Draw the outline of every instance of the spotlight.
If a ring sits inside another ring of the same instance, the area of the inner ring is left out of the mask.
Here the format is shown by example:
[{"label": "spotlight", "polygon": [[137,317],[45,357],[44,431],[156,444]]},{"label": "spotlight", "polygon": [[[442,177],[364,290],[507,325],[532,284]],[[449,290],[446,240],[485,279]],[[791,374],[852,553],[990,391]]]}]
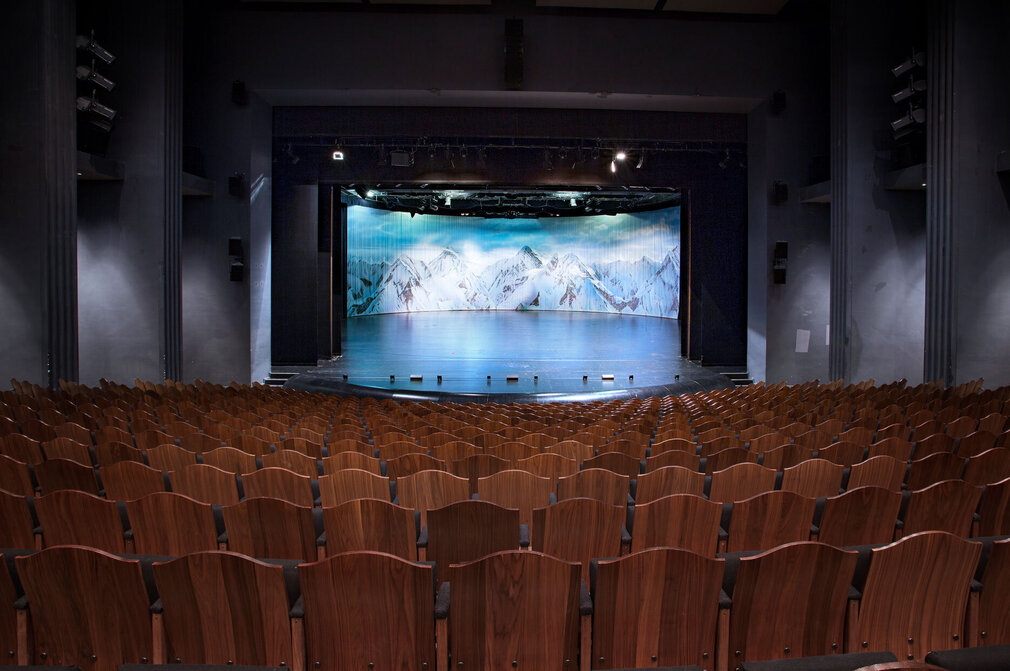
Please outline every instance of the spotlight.
[{"label": "spotlight", "polygon": [[643,150],[640,155],[639,159],[636,166],[636,169],[640,169],[643,167],[645,158],[645,154],[644,150]]},{"label": "spotlight", "polygon": [[924,92],[926,89],[926,80],[915,80],[914,78],[910,78],[908,86],[900,91],[892,94],[892,101],[897,103],[907,99],[918,93]]},{"label": "spotlight", "polygon": [[345,160],[345,153],[341,150],[336,150],[332,152],[331,159],[335,161],[341,161]]},{"label": "spotlight", "polygon": [[110,64],[115,60],[115,56],[95,42],[93,29],[89,37],[78,35],[76,39],[76,44],[77,48],[91,53],[106,64]]},{"label": "spotlight", "polygon": [[352,188],[358,196],[360,198],[364,200],[370,197],[371,193],[365,186],[357,185]]},{"label": "spotlight", "polygon": [[84,96],[78,97],[76,103],[78,111],[92,113],[108,121],[112,121],[116,116],[116,111],[98,102],[95,97],[97,90],[93,90],[90,98]]},{"label": "spotlight", "polygon": [[571,207],[575,207],[577,206],[577,202],[575,198],[571,198],[570,201],[570,205]]},{"label": "spotlight", "polygon": [[366,198],[373,198],[376,194],[376,192],[372,190],[368,190],[366,193]]},{"label": "spotlight", "polygon": [[912,56],[890,70],[895,77],[899,77],[907,73],[917,67],[921,67],[925,65],[926,52],[913,52]]},{"label": "spotlight", "polygon": [[115,86],[113,82],[96,71],[94,58],[90,68],[82,65],[77,66],[76,71],[76,75],[79,80],[90,82],[99,86],[108,91],[112,91]]},{"label": "spotlight", "polygon": [[617,169],[615,161],[611,161],[610,166],[610,170],[612,173],[616,173]]},{"label": "spotlight", "polygon": [[891,122],[892,131],[898,132],[915,124],[923,124],[926,120],[926,113],[924,109],[910,106],[907,114]]},{"label": "spotlight", "polygon": [[451,206],[451,202],[452,202],[451,196],[446,196],[445,198],[444,205],[447,207]]},{"label": "spotlight", "polygon": [[627,154],[623,151],[619,151],[615,154],[614,159],[618,161],[623,161],[627,158]]}]

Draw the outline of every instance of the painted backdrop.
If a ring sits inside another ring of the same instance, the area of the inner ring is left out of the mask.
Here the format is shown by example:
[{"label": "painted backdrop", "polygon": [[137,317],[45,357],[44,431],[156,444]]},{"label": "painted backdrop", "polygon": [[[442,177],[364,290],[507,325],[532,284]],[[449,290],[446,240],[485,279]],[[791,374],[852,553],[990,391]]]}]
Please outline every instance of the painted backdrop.
[{"label": "painted backdrop", "polygon": [[484,219],[476,217],[407,214],[359,206],[348,207],[348,316],[401,312],[452,310],[564,310],[620,313],[677,318],[679,306],[680,253],[680,207],[617,216],[553,217],[538,219]]}]

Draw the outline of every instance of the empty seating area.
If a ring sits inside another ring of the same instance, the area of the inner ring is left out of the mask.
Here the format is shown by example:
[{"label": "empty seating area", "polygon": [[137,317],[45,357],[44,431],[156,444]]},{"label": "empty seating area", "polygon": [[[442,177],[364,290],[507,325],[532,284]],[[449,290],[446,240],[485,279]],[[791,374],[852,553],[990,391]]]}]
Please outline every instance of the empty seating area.
[{"label": "empty seating area", "polygon": [[[979,382],[948,390],[932,385],[757,385],[688,396],[567,404],[437,404],[328,396],[275,388],[139,382],[133,388],[104,382],[99,389],[66,384],[57,393],[20,382],[0,397],[0,544],[6,557],[0,577],[2,656],[7,664],[79,664],[82,668],[117,669],[127,663],[242,664],[296,668],[622,668],[689,665],[722,670],[762,661],[872,651],[921,662],[930,651],[1010,644],[1010,550],[1010,389],[982,390]],[[82,616],[102,625],[101,631],[79,625]]]}]

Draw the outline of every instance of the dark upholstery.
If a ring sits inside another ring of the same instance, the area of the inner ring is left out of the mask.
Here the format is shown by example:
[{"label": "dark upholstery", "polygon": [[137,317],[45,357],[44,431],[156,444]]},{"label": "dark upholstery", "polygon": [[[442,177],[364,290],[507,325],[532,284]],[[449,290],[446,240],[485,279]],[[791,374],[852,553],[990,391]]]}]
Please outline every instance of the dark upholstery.
[{"label": "dark upholstery", "polygon": [[998,646],[988,646],[931,652],[926,656],[925,661],[952,671],[1010,671],[1010,645],[1002,645]]},{"label": "dark upholstery", "polygon": [[741,671],[852,671],[864,666],[880,663],[897,661],[896,657],[890,652],[860,652],[855,653],[820,656],[782,660],[755,662],[743,662],[740,666]]}]

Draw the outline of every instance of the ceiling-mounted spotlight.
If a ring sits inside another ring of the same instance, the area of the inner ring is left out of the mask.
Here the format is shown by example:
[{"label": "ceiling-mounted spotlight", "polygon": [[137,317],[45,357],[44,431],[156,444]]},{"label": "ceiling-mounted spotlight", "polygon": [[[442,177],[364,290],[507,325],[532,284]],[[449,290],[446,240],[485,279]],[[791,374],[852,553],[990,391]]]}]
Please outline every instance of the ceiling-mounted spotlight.
[{"label": "ceiling-mounted spotlight", "polygon": [[636,165],[636,169],[640,169],[643,167],[645,158],[645,154],[644,150],[642,150],[638,161]]},{"label": "ceiling-mounted spotlight", "polygon": [[331,155],[331,159],[335,161],[341,161],[345,160],[345,155],[344,151],[340,150],[334,150]]},{"label": "ceiling-mounted spotlight", "polygon": [[908,86],[892,95],[892,101],[897,103],[907,99],[918,93],[924,92],[926,89],[926,80],[916,80],[910,77]]},{"label": "ceiling-mounted spotlight", "polygon": [[617,169],[615,161],[612,160],[610,163],[610,169],[611,173],[616,173]]},{"label": "ceiling-mounted spotlight", "polygon": [[78,35],[76,39],[76,44],[77,48],[91,53],[106,64],[110,64],[115,60],[115,56],[95,42],[94,30],[92,30],[89,37]]},{"label": "ceiling-mounted spotlight", "polygon": [[116,116],[116,111],[96,101],[96,89],[93,89],[91,97],[82,96],[77,98],[76,104],[78,111],[92,113],[108,121],[112,121]]},{"label": "ceiling-mounted spotlight", "polygon": [[923,124],[926,120],[926,114],[925,109],[909,106],[908,112],[903,116],[891,122],[892,130],[896,132],[907,128],[915,124]]},{"label": "ceiling-mounted spotlight", "polygon": [[107,91],[112,91],[115,86],[114,82],[97,72],[94,59],[93,59],[90,67],[82,65],[77,66],[76,71],[77,79],[93,83],[101,87]]},{"label": "ceiling-mounted spotlight", "polygon": [[614,159],[617,161],[623,161],[627,158],[627,154],[623,151],[619,151],[615,154]]},{"label": "ceiling-mounted spotlight", "polygon": [[925,60],[926,56],[925,52],[915,52],[913,49],[913,55],[900,64],[891,69],[892,74],[896,77],[899,77],[907,73],[917,67],[921,67],[925,66]]},{"label": "ceiling-mounted spotlight", "polygon": [[354,192],[363,200],[369,199],[371,192],[365,187],[361,185],[357,185],[353,187]]},{"label": "ceiling-mounted spotlight", "polygon": [[444,201],[444,205],[447,207],[451,206],[452,199],[451,196],[447,195]]},{"label": "ceiling-mounted spotlight", "polygon": [[572,207],[576,207],[577,206],[577,202],[575,198],[574,197],[569,200],[571,208]]}]

